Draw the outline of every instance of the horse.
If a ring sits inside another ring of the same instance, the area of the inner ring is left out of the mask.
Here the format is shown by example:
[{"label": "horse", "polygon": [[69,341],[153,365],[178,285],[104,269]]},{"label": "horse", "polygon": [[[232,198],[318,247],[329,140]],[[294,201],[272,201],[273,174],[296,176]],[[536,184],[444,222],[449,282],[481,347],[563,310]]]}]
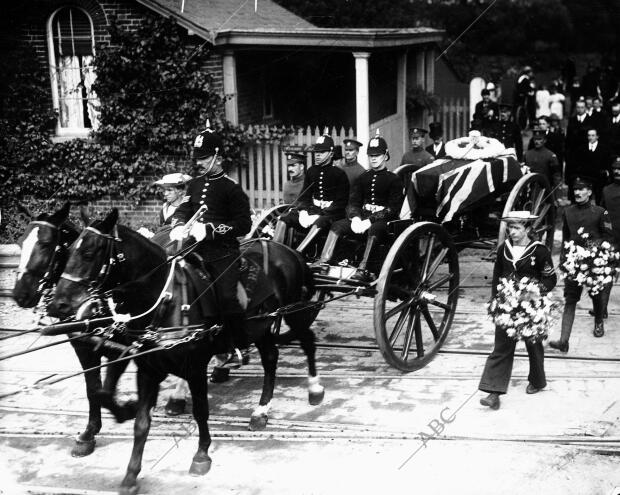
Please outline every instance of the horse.
[{"label": "horse", "polygon": [[[35,307],[42,298],[49,299],[66,265],[70,245],[79,237],[80,230],[75,224],[68,220],[71,204],[67,201],[61,208],[52,214],[42,213],[30,222],[21,238],[21,254],[16,281],[12,294],[13,298],[20,307],[29,308]],[[87,425],[77,436],[70,452],[73,457],[81,457],[89,455],[95,450],[96,436],[102,428],[101,407],[98,396],[101,390],[115,390],[117,380],[127,367],[128,361],[112,364],[113,373],[107,373],[103,385],[99,368],[84,373],[89,410]],[[99,366],[103,356],[112,361],[119,356],[120,351],[103,346],[96,350],[93,344],[81,339],[70,341],[83,370]]]},{"label": "horse", "polygon": [[[181,340],[168,340],[165,331],[161,331],[159,337],[164,344],[150,349],[150,354],[135,353],[133,359],[137,366],[138,404],[130,409],[135,413],[133,450],[121,488],[121,493],[135,493],[145,445],[151,422],[150,411],[156,404],[160,384],[170,373],[188,381],[193,403],[193,415],[197,423],[199,435],[198,447],[190,466],[190,474],[203,475],[209,471],[212,462],[208,452],[211,441],[208,425],[207,365],[213,355],[223,351],[223,341],[217,333],[218,316],[205,314],[201,301],[216,302],[212,290],[201,296],[200,289],[182,282],[186,274],[196,272],[197,268],[185,267],[169,274],[167,256],[163,249],[127,227],[117,224],[119,210],[113,209],[104,220],[95,222],[86,228],[71,248],[71,254],[49,307],[50,314],[62,316],[74,313],[91,299],[93,285],[99,294],[105,291],[112,295],[114,309],[133,316],[127,322],[127,333],[135,337],[143,336],[146,328],[153,323],[154,313],[158,328],[171,329],[175,337],[181,336]],[[310,299],[313,293],[312,276],[300,255],[286,246],[270,243],[265,251],[260,241],[244,247],[248,256],[261,261],[267,272],[268,284],[273,294],[248,309],[247,332],[259,351],[265,375],[259,405],[252,414],[250,426],[256,429],[266,426],[268,409],[272,398],[279,352],[271,328],[274,319],[268,315],[280,306]],[[294,335],[299,340],[309,362],[309,400],[313,405],[321,402],[324,392],[319,382],[315,364],[315,338],[309,327],[317,313],[314,307],[303,308],[283,317]],[[192,339],[190,329],[199,325],[205,332]],[[157,303],[167,291],[173,294],[163,306]],[[184,286],[188,299],[179,296]],[[190,328],[185,326],[183,314]],[[194,303],[186,304],[193,297]]]}]

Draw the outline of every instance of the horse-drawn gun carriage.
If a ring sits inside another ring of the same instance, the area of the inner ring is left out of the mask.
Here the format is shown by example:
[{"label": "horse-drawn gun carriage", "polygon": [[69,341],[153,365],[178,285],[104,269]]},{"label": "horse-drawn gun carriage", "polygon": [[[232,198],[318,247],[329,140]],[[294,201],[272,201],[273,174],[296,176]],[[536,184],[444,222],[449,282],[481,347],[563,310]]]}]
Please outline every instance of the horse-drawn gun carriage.
[{"label": "horse-drawn gun carriage", "polygon": [[[497,246],[506,238],[506,224],[500,220],[512,210],[527,210],[538,217],[533,227],[540,240],[551,249],[555,219],[555,209],[552,187],[544,175],[524,171],[511,150],[506,150],[497,140],[481,137],[473,142],[468,138],[451,141],[446,146],[449,156],[418,169],[412,165],[403,165],[394,170],[405,185],[405,198],[399,219],[389,222],[389,239],[377,248],[369,261],[369,268],[376,276],[373,282],[361,282],[352,277],[364,247],[358,236],[341,243],[327,272],[315,274],[315,284],[320,298],[328,302],[334,293],[374,297],[374,332],[379,347],[387,363],[403,371],[413,371],[426,365],[437,353],[446,339],[456,311],[460,281],[458,253],[467,248],[485,249],[487,258],[492,259]],[[272,238],[278,217],[295,206],[285,204],[271,207],[257,220],[248,238]],[[309,263],[319,255],[321,240],[305,253]],[[284,242],[294,247],[301,239],[290,229]]]}]

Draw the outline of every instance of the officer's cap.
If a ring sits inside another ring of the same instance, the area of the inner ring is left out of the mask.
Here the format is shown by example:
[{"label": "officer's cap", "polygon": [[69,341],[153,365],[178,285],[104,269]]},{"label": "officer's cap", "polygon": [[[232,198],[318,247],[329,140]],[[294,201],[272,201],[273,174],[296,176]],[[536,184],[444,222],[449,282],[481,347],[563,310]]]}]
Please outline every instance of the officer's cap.
[{"label": "officer's cap", "polygon": [[429,124],[430,132],[429,131],[429,136],[431,139],[435,139],[443,136],[444,130],[443,132],[443,127],[441,122],[434,122]]},{"label": "officer's cap", "polygon": [[351,146],[355,146],[358,148],[362,147],[363,145],[361,142],[353,138],[345,138],[343,141],[344,146],[350,145]]},{"label": "officer's cap", "polygon": [[592,189],[593,183],[591,178],[583,176],[578,176],[573,179],[573,189],[578,189],[585,188]]},{"label": "officer's cap", "polygon": [[620,169],[620,156],[616,156],[614,160],[611,165],[612,169]]},{"label": "officer's cap", "polygon": [[533,130],[533,138],[545,138],[546,136],[546,132],[542,129],[539,127],[535,127]]},{"label": "officer's cap", "polygon": [[499,107],[500,112],[506,111],[511,112],[512,110],[512,106],[508,104],[500,104]]},{"label": "officer's cap", "polygon": [[383,138],[379,136],[374,136],[370,141],[368,145],[367,152],[367,156],[373,156],[386,154],[389,161],[389,154],[387,142]]},{"label": "officer's cap", "polygon": [[165,175],[160,179],[154,182],[154,185],[165,187],[170,187],[168,186],[176,187],[180,187],[185,185],[188,181],[192,179],[190,175],[179,173],[174,173]]},{"label": "officer's cap", "polygon": [[287,164],[292,164],[299,163],[303,164],[306,160],[305,155],[303,152],[293,151],[288,151],[287,150],[286,155]]},{"label": "officer's cap", "polygon": [[428,132],[425,128],[414,127],[410,129],[410,133],[411,137],[424,137],[427,133]]},{"label": "officer's cap", "polygon": [[481,90],[481,96],[486,96],[490,95],[490,90],[486,88],[485,88]]},{"label": "officer's cap", "polygon": [[223,155],[224,147],[222,138],[211,129],[207,129],[196,136],[193,146],[193,158],[197,159],[201,159],[215,155]]},{"label": "officer's cap", "polygon": [[318,137],[313,147],[313,151],[320,152],[333,151],[334,147],[334,142],[331,136],[325,134]]}]

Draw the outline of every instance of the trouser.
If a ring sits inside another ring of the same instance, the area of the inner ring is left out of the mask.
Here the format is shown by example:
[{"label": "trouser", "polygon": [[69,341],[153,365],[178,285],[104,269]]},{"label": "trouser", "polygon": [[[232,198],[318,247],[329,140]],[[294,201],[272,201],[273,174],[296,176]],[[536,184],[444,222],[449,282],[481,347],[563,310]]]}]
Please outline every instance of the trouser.
[{"label": "trouser", "polygon": [[340,236],[350,236],[354,235],[359,236],[366,235],[369,237],[376,237],[379,243],[385,241],[388,233],[388,228],[387,221],[382,220],[378,220],[372,223],[368,230],[363,234],[357,234],[352,231],[351,226],[351,220],[347,219],[343,219],[334,222],[331,227],[331,230]]},{"label": "trouser", "polygon": [[239,267],[240,263],[239,256],[239,251],[235,250],[222,257],[204,262],[205,267],[209,272],[213,278],[213,283],[222,320],[224,331],[230,347],[247,348],[249,344],[245,328],[245,312],[238,299],[237,292],[237,285],[240,279]]},{"label": "trouser", "polygon": [[[514,359],[514,355],[517,341],[507,336],[506,331],[499,327],[495,327],[495,340],[494,349],[487,359],[482,377],[479,384],[479,390],[489,393],[506,394],[511,377]],[[544,349],[541,341],[532,344],[526,341],[526,347],[529,359],[529,370],[528,381],[535,387],[540,389],[546,386],[546,378],[544,368]]]},{"label": "trouser", "polygon": [[[310,227],[306,228],[302,227],[299,222],[299,211],[293,210],[286,214],[279,217],[278,223],[276,227],[276,234],[273,239],[278,242],[284,242],[288,228],[292,228],[297,231],[308,234],[297,249],[302,252],[314,239],[319,231],[329,228],[334,221],[341,219],[344,215],[344,211],[336,213],[325,214],[321,214]],[[284,224],[284,228],[280,227]]]},{"label": "trouser", "polygon": [[[593,303],[593,310],[596,322],[602,322],[608,299],[611,286],[605,286],[602,291],[595,295],[590,295]],[[583,287],[572,280],[566,278],[565,283],[564,292],[565,306],[576,305],[581,298]]]}]

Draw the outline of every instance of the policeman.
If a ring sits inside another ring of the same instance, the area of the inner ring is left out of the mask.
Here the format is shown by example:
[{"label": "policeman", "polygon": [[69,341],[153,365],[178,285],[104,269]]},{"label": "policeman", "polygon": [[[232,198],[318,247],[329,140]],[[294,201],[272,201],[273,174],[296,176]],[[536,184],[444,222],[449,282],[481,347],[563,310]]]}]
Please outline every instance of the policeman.
[{"label": "policeman", "polygon": [[561,182],[561,168],[556,154],[550,150],[545,146],[546,142],[546,136],[544,130],[538,127],[533,130],[533,141],[534,147],[526,152],[524,158],[526,166],[534,173],[539,173],[548,178],[550,184],[558,186]]},{"label": "policeman", "polygon": [[[577,245],[586,246],[586,240],[580,233],[588,234],[588,241],[611,241],[611,225],[607,211],[601,207],[592,204],[590,200],[592,195],[593,187],[591,179],[583,177],[576,177],[573,182],[575,203],[565,209],[563,216],[563,242],[572,241]],[[559,340],[549,342],[550,346],[563,352],[569,352],[569,339],[574,321],[576,305],[581,297],[583,287],[572,280],[566,278],[564,292],[565,303],[562,320],[561,335]],[[602,337],[604,333],[604,302],[602,293],[591,296],[593,302],[595,322],[593,333],[595,337]],[[560,263],[564,262],[566,252],[562,251]]]},{"label": "policeman", "polygon": [[344,218],[349,195],[349,183],[346,173],[340,168],[333,166],[334,141],[329,135],[323,135],[318,137],[313,147],[315,164],[306,173],[299,202],[298,209],[281,216],[277,222],[273,240],[279,242],[283,242],[288,227],[308,232],[305,238],[297,248],[298,252],[303,252],[314,239],[321,230],[329,228],[333,221]]},{"label": "policeman", "polygon": [[511,115],[512,107],[509,105],[503,104],[499,106],[500,112],[500,119],[494,123],[490,131],[491,136],[500,141],[507,148],[514,148],[519,161],[523,161],[523,142],[520,128],[515,122],[511,120]]},{"label": "policeman", "polygon": [[347,175],[351,187],[357,178],[367,170],[359,163],[357,159],[362,143],[353,138],[347,138],[343,140],[344,150],[344,163],[341,167]]},{"label": "policeman", "polygon": [[244,326],[245,314],[237,296],[237,285],[240,277],[239,270],[240,249],[237,238],[248,233],[251,226],[251,216],[248,197],[239,185],[225,174],[222,168],[222,154],[224,150],[222,138],[209,128],[197,135],[193,147],[193,155],[200,174],[189,182],[186,196],[173,215],[170,240],[180,240],[186,235],[184,226],[202,206],[207,208],[191,227],[189,233],[198,243],[196,251],[203,259],[205,266],[213,277],[219,307],[221,311],[224,329],[235,349],[229,357],[226,367],[237,367],[243,359],[238,349],[247,349],[248,341]]},{"label": "policeman", "polygon": [[304,153],[296,151],[288,151],[286,154],[287,168],[289,179],[283,186],[283,199],[285,204],[294,204],[298,200],[303,188],[303,185],[305,177],[305,169],[304,167],[306,158]]},{"label": "policeman", "polygon": [[427,129],[417,128],[418,127],[410,129],[411,145],[411,150],[406,152],[401,159],[400,165],[414,165],[414,171],[417,170],[434,161],[434,157],[427,151],[424,148],[425,137],[427,133]]},{"label": "policeman", "polygon": [[395,174],[387,170],[386,164],[390,157],[386,141],[381,137],[377,136],[370,140],[367,152],[369,159],[370,169],[362,174],[352,187],[348,209],[348,218],[334,222],[331,228],[319,260],[314,266],[320,266],[328,262],[332,258],[338,238],[344,235],[356,235],[368,234],[364,254],[356,272],[352,277],[359,280],[368,281],[371,277],[366,268],[370,254],[377,243],[384,241],[387,235],[387,227],[388,221],[396,219],[402,205],[403,197],[403,185],[401,179]]}]

